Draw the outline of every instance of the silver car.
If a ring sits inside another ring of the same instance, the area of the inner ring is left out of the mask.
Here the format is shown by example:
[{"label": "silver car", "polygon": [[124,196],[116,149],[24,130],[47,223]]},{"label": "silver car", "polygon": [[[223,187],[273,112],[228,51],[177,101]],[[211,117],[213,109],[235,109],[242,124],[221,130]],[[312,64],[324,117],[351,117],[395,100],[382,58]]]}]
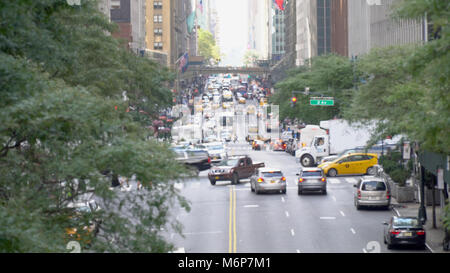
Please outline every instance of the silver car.
[{"label": "silver car", "polygon": [[301,169],[297,175],[299,176],[298,183],[298,194],[301,195],[304,191],[309,190],[321,191],[323,194],[327,194],[327,182],[325,174],[321,168],[314,167],[312,168],[305,168]]},{"label": "silver car", "polygon": [[250,179],[250,187],[252,192],[258,194],[264,191],[274,191],[281,192],[286,195],[286,179],[280,169],[264,168],[260,168],[255,171],[254,175]]},{"label": "silver car", "polygon": [[388,210],[390,205],[391,199],[390,188],[388,183],[383,179],[379,177],[369,176],[365,176],[360,179],[354,186],[356,189],[354,196],[354,203],[358,211],[363,206],[368,206],[383,207]]}]

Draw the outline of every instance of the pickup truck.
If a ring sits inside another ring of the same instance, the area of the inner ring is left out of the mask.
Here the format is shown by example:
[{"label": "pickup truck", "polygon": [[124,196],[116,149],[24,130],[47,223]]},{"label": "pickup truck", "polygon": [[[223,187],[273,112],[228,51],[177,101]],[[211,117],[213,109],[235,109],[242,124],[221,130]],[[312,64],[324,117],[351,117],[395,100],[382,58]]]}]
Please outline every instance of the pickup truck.
[{"label": "pickup truck", "polygon": [[263,162],[253,164],[252,159],[246,155],[240,156],[231,156],[224,160],[219,164],[211,168],[208,175],[211,185],[215,185],[217,181],[230,181],[234,184],[238,184],[240,179],[246,179],[251,177],[255,173],[256,169],[261,168],[266,166]]}]

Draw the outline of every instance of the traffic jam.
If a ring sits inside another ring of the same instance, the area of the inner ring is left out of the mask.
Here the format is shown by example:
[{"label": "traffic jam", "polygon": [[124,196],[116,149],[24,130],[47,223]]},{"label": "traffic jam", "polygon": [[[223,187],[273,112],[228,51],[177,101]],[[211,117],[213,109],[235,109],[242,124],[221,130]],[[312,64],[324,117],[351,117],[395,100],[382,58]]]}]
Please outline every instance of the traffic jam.
[{"label": "traffic jam", "polygon": [[[369,146],[373,126],[355,126],[339,119],[320,121],[320,124],[296,124],[291,121],[281,121],[276,128],[269,128],[270,121],[267,114],[260,115],[261,110],[269,106],[270,91],[264,88],[263,83],[246,75],[219,74],[210,76],[205,80],[203,92],[199,92],[190,99],[193,111],[188,111],[172,128],[172,149],[177,155],[177,159],[195,171],[198,177],[180,184],[180,189],[185,190],[188,200],[194,193],[212,197],[225,189],[231,191],[226,201],[231,201],[237,193],[237,200],[244,203],[243,208],[263,210],[256,214],[248,215],[259,226],[261,217],[266,218],[265,213],[272,213],[273,207],[290,204],[282,214],[287,218],[280,221],[290,221],[298,214],[297,220],[299,224],[305,219],[301,215],[306,212],[312,228],[324,229],[329,222],[336,224],[343,217],[356,224],[346,228],[351,239],[330,237],[320,239],[324,245],[322,249],[316,244],[307,245],[302,240],[301,246],[292,246],[292,251],[303,252],[369,252],[373,251],[388,252],[394,250],[426,251],[426,232],[415,216],[404,217],[396,213],[390,184],[385,178],[378,160],[381,156],[400,148],[400,136],[390,137]],[[241,252],[274,252],[260,241],[252,244],[243,239],[239,248]],[[287,230],[286,246],[299,231],[297,223],[293,222]],[[267,212],[263,209],[265,202],[273,202],[278,193],[282,195],[281,204],[270,206]],[[210,248],[202,248],[202,244],[192,244],[189,251],[210,252]],[[347,242],[359,237],[358,248]],[[191,219],[183,223],[188,228],[195,220]],[[249,122],[256,115],[256,124]],[[176,244],[185,244],[189,237]],[[337,245],[330,248],[326,242]],[[254,196],[242,195],[247,191]],[[236,115],[244,116],[241,121]],[[372,249],[374,242],[377,247]]]}]

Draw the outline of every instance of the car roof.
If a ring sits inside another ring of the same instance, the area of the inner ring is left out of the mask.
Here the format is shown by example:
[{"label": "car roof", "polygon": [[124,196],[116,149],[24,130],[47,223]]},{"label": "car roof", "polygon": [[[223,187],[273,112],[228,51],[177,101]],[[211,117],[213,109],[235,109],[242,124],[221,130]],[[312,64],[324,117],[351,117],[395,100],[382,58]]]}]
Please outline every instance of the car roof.
[{"label": "car roof", "polygon": [[273,168],[268,167],[266,168],[259,168],[259,171],[262,172],[283,172],[279,169]]},{"label": "car roof", "polygon": [[364,176],[362,177],[361,178],[361,182],[368,181],[374,181],[385,182],[385,180],[383,178],[374,176]]},{"label": "car roof", "polygon": [[317,167],[308,167],[306,168],[302,168],[301,172],[302,171],[304,172],[307,171],[322,171],[322,169]]}]

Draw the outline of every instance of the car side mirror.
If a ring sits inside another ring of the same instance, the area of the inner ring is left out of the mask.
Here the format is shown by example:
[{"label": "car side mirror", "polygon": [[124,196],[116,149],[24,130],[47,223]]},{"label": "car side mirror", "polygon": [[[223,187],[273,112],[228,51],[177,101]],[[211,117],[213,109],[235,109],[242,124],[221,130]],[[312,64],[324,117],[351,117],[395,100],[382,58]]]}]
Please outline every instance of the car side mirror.
[{"label": "car side mirror", "polygon": [[354,183],[353,187],[357,188],[357,185],[355,184]]},{"label": "car side mirror", "polygon": [[298,176],[301,174],[297,173],[294,175]]},{"label": "car side mirror", "polygon": [[384,225],[388,225],[388,223],[386,222],[381,223]]}]

